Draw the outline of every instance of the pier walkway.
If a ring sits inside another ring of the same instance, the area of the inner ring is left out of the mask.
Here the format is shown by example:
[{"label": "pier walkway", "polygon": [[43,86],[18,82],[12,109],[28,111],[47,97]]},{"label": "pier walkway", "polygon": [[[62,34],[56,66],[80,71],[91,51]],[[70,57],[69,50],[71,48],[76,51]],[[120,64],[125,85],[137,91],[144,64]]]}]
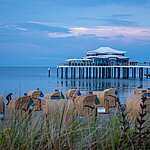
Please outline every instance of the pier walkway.
[{"label": "pier walkway", "polygon": [[57,77],[66,78],[104,78],[116,78],[120,79],[121,78],[125,79],[134,78],[138,78],[141,80],[143,80],[144,76],[145,78],[149,78],[150,76],[149,70],[150,68],[150,63],[139,63],[136,65],[127,64],[125,65],[102,65],[92,63],[91,65],[85,63],[79,64],[73,64],[65,63],[57,66]]}]

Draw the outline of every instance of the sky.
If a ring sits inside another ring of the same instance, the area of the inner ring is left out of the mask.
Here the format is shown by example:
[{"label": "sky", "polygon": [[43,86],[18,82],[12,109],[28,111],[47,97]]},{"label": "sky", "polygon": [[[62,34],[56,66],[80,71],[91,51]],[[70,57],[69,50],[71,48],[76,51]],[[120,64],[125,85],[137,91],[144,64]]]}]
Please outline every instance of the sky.
[{"label": "sky", "polygon": [[60,63],[63,63],[66,59],[73,58],[79,58],[85,56],[84,52],[94,50],[100,47],[110,47],[119,50],[127,51],[126,56],[130,56],[132,60],[143,62],[150,62],[150,16],[149,18],[150,10],[150,0],[77,0],[0,0],[0,67],[43,67],[56,66]]}]

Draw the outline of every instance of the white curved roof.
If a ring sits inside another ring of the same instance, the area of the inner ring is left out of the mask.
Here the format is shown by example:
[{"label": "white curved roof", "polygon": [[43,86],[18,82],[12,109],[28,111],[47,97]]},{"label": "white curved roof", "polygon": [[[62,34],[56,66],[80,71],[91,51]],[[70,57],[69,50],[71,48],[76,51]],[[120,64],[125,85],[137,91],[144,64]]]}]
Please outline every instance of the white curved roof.
[{"label": "white curved roof", "polygon": [[82,59],[70,59],[64,60],[69,62],[76,61],[92,61],[90,59],[86,58]]},{"label": "white curved roof", "polygon": [[93,58],[102,59],[114,58],[125,59],[129,59],[131,57],[127,57],[119,55],[101,55],[97,56],[88,56],[85,58],[89,59]]},{"label": "white curved roof", "polygon": [[104,54],[111,54],[109,55],[114,54],[123,54],[127,52],[125,51],[121,51],[113,49],[109,47],[101,47],[97,49],[96,50],[84,52],[87,54],[93,54],[97,53]]}]

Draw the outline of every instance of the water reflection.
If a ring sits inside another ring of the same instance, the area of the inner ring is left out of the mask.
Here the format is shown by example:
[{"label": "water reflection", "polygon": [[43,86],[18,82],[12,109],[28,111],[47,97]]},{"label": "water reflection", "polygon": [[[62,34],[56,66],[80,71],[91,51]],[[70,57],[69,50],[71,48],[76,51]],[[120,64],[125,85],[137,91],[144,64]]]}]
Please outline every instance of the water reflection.
[{"label": "water reflection", "polygon": [[90,91],[94,91],[103,90],[109,88],[117,88],[119,94],[118,95],[122,103],[126,103],[127,99],[129,98],[131,94],[134,94],[134,88],[136,88],[140,86],[147,86],[146,84],[146,80],[141,81],[139,80],[135,80],[111,79],[60,79],[58,81],[57,88],[60,89],[65,92],[66,91],[73,88],[78,88],[82,91],[80,92],[87,93],[87,95]]}]

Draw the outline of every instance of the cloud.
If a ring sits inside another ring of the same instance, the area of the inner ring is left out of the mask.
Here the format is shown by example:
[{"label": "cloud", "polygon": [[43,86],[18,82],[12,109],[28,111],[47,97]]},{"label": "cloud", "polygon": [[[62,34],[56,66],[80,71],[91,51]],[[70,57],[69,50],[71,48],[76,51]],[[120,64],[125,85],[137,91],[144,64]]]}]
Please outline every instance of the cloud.
[{"label": "cloud", "polygon": [[46,31],[54,33],[55,32],[59,32],[68,33],[69,31],[69,29],[64,27],[59,27],[58,25],[58,27],[53,23],[41,22],[31,21],[28,23],[21,24],[21,26],[27,28],[32,31],[38,30],[36,31]]},{"label": "cloud", "polygon": [[145,6],[149,4],[150,4],[150,1],[148,0],[51,0],[51,2],[56,3],[56,4],[70,7],[96,7],[102,5],[110,5],[114,4],[119,5],[126,5],[139,6],[143,5]]},{"label": "cloud", "polygon": [[127,20],[130,16],[131,18],[131,15],[129,14],[121,14],[117,15],[112,15],[104,18],[88,17],[80,17],[76,19],[81,20],[92,21],[102,24],[100,25],[113,26],[139,26],[136,22]]},{"label": "cloud", "polygon": [[27,31],[27,29],[20,26],[21,25],[11,24],[2,24],[1,22],[0,26],[0,30],[3,31],[17,31],[15,30],[23,31]]},{"label": "cloud", "polygon": [[150,28],[143,28],[131,27],[127,27],[109,26],[100,26],[98,27],[89,28],[79,27],[75,27],[69,28],[69,33],[61,33],[57,32],[53,33],[48,33],[48,37],[59,38],[74,37],[78,37],[91,36],[89,35],[95,36],[95,37],[104,39],[109,40],[114,40],[118,39],[118,38],[128,42],[130,41],[139,40],[143,40],[150,41]]}]

